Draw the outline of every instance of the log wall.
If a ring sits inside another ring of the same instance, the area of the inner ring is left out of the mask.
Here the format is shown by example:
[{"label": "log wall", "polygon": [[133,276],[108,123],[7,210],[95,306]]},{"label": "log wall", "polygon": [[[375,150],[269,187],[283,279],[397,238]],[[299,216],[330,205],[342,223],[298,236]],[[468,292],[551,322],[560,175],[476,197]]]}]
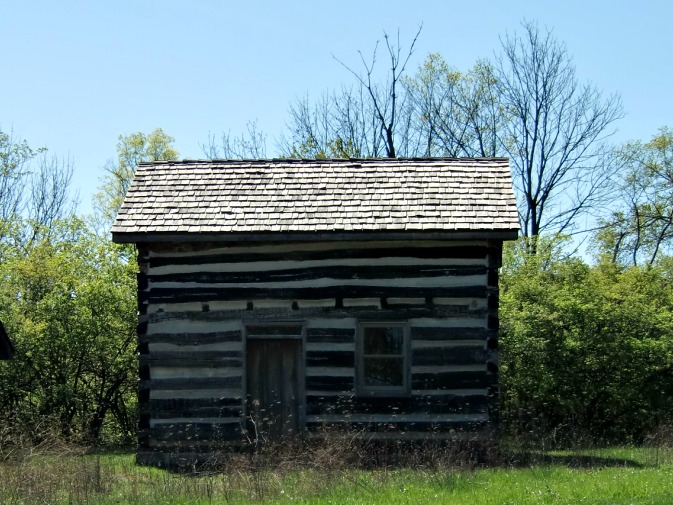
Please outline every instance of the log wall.
[{"label": "log wall", "polygon": [[[482,241],[420,241],[404,242],[315,243],[245,246],[224,246],[216,244],[161,244],[139,248],[139,295],[140,405],[139,461],[160,464],[168,454],[218,451],[222,447],[246,442],[246,326],[275,322],[294,322],[302,326],[302,422],[309,437],[323,436],[324,430],[342,426],[374,437],[407,438],[441,437],[484,431],[497,415],[492,409],[497,391],[498,270],[502,243]],[[409,392],[402,395],[363,395],[357,386],[357,340],[359,322],[399,321],[409,325]]]}]

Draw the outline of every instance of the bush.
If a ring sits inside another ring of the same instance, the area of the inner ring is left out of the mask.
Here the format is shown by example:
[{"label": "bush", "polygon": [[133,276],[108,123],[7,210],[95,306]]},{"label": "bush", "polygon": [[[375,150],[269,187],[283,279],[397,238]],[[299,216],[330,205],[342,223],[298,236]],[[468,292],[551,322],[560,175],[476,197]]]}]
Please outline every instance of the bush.
[{"label": "bush", "polygon": [[587,438],[596,443],[633,441],[640,442],[660,425],[669,424],[673,419],[673,290],[670,273],[664,266],[647,268],[635,267],[625,268],[612,263],[589,266],[579,258],[563,257],[558,243],[540,241],[536,255],[526,254],[525,245],[520,243],[506,251],[501,282],[501,357],[502,415],[505,428],[512,433],[543,436],[556,442]]}]

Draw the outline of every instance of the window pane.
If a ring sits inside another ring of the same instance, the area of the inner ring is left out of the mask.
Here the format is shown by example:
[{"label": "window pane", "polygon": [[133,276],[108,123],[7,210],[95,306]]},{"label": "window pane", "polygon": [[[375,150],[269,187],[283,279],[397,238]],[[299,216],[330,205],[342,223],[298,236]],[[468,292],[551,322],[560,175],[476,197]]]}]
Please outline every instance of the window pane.
[{"label": "window pane", "polygon": [[403,354],[403,327],[364,327],[364,354]]},{"label": "window pane", "polygon": [[364,386],[404,386],[403,373],[403,358],[364,358]]}]

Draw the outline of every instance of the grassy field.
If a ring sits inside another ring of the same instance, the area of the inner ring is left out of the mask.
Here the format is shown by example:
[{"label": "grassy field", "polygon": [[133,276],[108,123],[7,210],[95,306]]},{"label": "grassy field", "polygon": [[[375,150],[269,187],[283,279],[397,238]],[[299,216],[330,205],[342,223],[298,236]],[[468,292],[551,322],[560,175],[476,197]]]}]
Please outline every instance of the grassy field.
[{"label": "grassy field", "polygon": [[318,465],[297,465],[290,461],[272,465],[261,464],[252,457],[241,456],[220,473],[189,475],[136,466],[132,454],[87,455],[65,450],[60,452],[15,455],[0,462],[0,504],[231,504],[259,503],[272,504],[302,503],[311,504],[513,504],[653,504],[670,505],[673,501],[673,449],[621,448],[585,451],[514,454],[505,457],[499,466],[494,468],[469,468],[438,459],[429,467],[416,462],[412,467],[398,467],[391,469],[357,470],[322,459]]}]

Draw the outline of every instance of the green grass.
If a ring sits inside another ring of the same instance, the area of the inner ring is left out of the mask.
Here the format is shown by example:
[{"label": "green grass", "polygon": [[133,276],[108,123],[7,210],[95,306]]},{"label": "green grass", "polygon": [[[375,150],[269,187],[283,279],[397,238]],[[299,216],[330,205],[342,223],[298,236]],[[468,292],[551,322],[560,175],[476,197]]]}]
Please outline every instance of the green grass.
[{"label": "green grass", "polygon": [[441,462],[432,469],[418,464],[411,468],[356,470],[340,465],[317,468],[298,468],[289,461],[279,465],[254,467],[246,455],[230,464],[226,472],[195,476],[136,466],[132,454],[81,455],[68,452],[57,454],[25,454],[0,463],[0,503],[9,505],[56,504],[238,504],[253,503],[276,504],[424,504],[428,503],[521,505],[534,504],[653,504],[670,505],[673,501],[673,450],[648,448],[616,448],[597,450],[535,453],[506,459],[500,467],[483,469],[457,469]]}]

